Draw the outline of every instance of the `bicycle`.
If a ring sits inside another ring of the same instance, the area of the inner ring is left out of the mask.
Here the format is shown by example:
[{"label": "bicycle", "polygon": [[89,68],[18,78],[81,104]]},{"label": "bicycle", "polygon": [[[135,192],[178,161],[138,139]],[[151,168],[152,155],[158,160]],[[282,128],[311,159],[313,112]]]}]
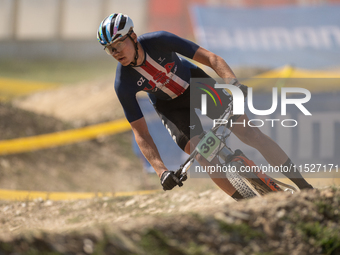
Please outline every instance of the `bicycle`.
[{"label": "bicycle", "polygon": [[[182,181],[187,180],[187,172],[195,160],[197,155],[199,154],[210,162],[218,155],[221,169],[225,169],[225,176],[236,190],[245,198],[249,198],[257,196],[262,196],[271,192],[278,192],[283,191],[282,186],[287,191],[293,193],[298,190],[292,186],[279,181],[262,172],[256,165],[243,154],[241,150],[237,150],[233,151],[229,146],[228,148],[226,141],[233,131],[226,126],[232,116],[232,109],[233,105],[231,101],[229,105],[218,121],[217,125],[214,121],[214,126],[209,131],[205,131],[199,136],[200,141],[187,159],[174,174]],[[240,171],[247,166],[252,171]],[[223,128],[221,135],[217,131]]]}]

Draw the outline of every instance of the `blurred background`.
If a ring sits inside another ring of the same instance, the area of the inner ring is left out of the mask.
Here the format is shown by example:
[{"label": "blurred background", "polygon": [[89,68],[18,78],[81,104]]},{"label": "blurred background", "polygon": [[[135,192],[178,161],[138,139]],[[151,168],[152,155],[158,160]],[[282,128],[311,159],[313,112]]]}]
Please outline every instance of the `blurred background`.
[{"label": "blurred background", "polygon": [[[222,56],[234,70],[239,78],[255,87],[259,93],[258,101],[267,108],[270,100],[266,93],[278,83],[289,85],[289,78],[314,78],[314,82],[294,83],[297,87],[313,88],[312,93],[320,98],[312,108],[319,112],[314,116],[323,116],[328,122],[323,125],[319,118],[302,122],[307,124],[301,127],[306,131],[302,137],[300,131],[269,129],[264,130],[274,139],[279,141],[296,162],[332,163],[339,164],[340,145],[338,112],[339,108],[340,32],[340,0],[170,0],[15,0],[0,0],[0,143],[9,140],[74,129],[125,118],[113,90],[116,62],[104,52],[97,41],[96,34],[100,22],[112,12],[121,12],[127,14],[134,20],[136,34],[141,34],[154,31],[165,30],[191,40]],[[118,135],[103,135],[99,133],[89,141],[34,151],[26,151],[10,154],[6,153],[6,143],[0,158],[0,188],[38,190],[91,191],[115,191],[158,188],[159,182],[157,178],[146,180],[143,172],[150,170],[134,144],[131,131],[126,131]],[[156,143],[169,145],[162,149],[161,154],[171,151],[171,157],[164,159],[172,169],[180,165],[184,157],[155,117],[155,113],[149,107],[145,98],[139,97],[141,105],[154,129]],[[261,163],[261,156],[245,146],[246,154]],[[247,79],[256,77],[260,74],[261,82],[255,83]],[[121,180],[114,188],[112,182],[117,179]]]},{"label": "blurred background", "polygon": [[[256,0],[175,0],[170,1],[148,0],[127,0],[123,1],[113,0],[0,0],[0,53],[1,59],[8,58],[17,58],[44,59],[48,58],[59,59],[83,59],[104,58],[98,49],[96,38],[96,31],[103,18],[114,12],[120,12],[125,13],[132,17],[135,25],[136,34],[160,30],[166,30],[188,39],[202,41],[202,35],[198,30],[206,25],[206,20],[213,22],[220,17],[220,27],[234,25],[235,28],[247,26],[252,27],[262,19],[262,24],[266,23],[266,27],[274,26],[275,16],[267,15],[261,17],[252,15],[262,8],[271,9],[273,14],[277,13],[277,8],[282,9],[287,7],[299,10],[300,21],[291,13],[281,19],[281,27],[294,21],[302,22],[296,25],[305,25],[302,20],[309,15],[303,7],[311,7],[319,13],[321,12],[321,16],[316,16],[312,25],[323,25],[325,19],[331,23],[338,22],[332,16],[327,18],[322,7],[327,6],[332,10],[332,6],[336,7],[340,0],[282,0],[278,1]],[[245,16],[240,16],[240,10],[247,10]],[[338,43],[338,31],[334,31],[334,36]],[[217,11],[218,8],[222,11],[224,15]],[[231,16],[234,12],[237,16]],[[251,19],[255,23],[250,23]]]}]

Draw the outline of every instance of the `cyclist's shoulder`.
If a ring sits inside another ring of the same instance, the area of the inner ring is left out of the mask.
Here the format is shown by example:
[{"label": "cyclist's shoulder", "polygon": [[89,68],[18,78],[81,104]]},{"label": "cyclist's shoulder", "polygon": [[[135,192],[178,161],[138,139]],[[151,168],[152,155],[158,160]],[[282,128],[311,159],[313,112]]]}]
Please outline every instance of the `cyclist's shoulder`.
[{"label": "cyclist's shoulder", "polygon": [[145,42],[156,41],[158,40],[171,42],[171,38],[173,37],[177,37],[176,35],[166,31],[154,31],[156,32],[151,32],[143,34],[138,37],[138,40],[141,42]]},{"label": "cyclist's shoulder", "polygon": [[116,69],[116,81],[117,79],[126,78],[133,78],[136,72],[135,71],[131,66],[123,66],[122,64],[118,63]]},{"label": "cyclist's shoulder", "polygon": [[115,84],[115,88],[117,89],[121,87],[126,87],[126,85],[124,86],[121,85],[123,84],[128,84],[135,83],[139,78],[138,74],[134,69],[129,66],[122,66],[119,62],[116,69]]}]

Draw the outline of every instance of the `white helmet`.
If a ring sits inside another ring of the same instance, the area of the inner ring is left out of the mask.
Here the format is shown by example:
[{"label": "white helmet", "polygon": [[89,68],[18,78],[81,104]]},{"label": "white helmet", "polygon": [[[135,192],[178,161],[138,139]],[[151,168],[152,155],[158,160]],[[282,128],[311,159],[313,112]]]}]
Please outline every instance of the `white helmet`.
[{"label": "white helmet", "polygon": [[101,23],[98,29],[97,36],[98,41],[104,46],[112,43],[118,39],[125,35],[130,35],[133,31],[134,26],[133,22],[128,16],[121,13],[113,13],[104,19]]}]

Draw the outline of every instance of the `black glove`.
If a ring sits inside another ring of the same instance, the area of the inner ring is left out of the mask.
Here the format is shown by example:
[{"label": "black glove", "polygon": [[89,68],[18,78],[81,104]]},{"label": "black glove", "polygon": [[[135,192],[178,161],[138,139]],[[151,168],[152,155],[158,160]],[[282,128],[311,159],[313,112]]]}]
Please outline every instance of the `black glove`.
[{"label": "black glove", "polygon": [[171,190],[176,186],[183,186],[183,184],[175,174],[173,171],[164,171],[161,176],[161,185],[163,186],[163,190]]}]

